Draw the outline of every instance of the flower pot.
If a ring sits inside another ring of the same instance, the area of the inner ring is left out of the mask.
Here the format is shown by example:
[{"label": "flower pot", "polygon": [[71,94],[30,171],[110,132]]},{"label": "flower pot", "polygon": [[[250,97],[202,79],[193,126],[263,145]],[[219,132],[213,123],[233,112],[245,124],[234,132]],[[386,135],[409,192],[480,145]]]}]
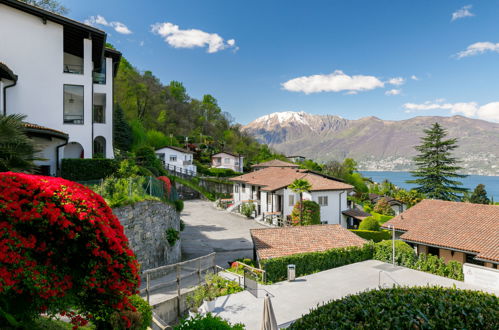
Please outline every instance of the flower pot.
[{"label": "flower pot", "polygon": [[191,319],[195,317],[198,313],[196,309],[196,311],[192,310],[189,310],[189,319]]},{"label": "flower pot", "polygon": [[204,308],[206,313],[208,313],[212,312],[215,308],[215,300],[205,300],[204,303]]}]

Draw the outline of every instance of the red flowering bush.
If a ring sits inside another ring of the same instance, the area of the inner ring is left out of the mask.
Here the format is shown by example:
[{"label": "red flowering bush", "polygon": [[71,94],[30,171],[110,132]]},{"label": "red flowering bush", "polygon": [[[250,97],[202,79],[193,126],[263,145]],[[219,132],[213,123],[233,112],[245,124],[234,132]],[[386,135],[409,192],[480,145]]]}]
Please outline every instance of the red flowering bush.
[{"label": "red flowering bush", "polygon": [[64,179],[8,172],[0,173],[0,326],[7,324],[18,326],[35,318],[42,312],[50,314],[60,313],[69,315],[75,325],[85,325],[90,318],[95,325],[105,324],[114,313],[118,312],[125,318],[127,313],[135,310],[128,297],[135,293],[139,284],[138,265],[134,253],[128,248],[128,241],[118,220],[100,196],[84,186]]},{"label": "red flowering bush", "polygon": [[320,206],[316,202],[308,200],[303,200],[303,206],[301,214],[302,218],[300,220],[300,203],[299,201],[295,204],[291,214],[291,219],[292,225],[297,226],[321,224],[320,215]]},{"label": "red flowering bush", "polygon": [[159,176],[161,177],[156,178],[164,183],[164,187],[167,193],[166,197],[169,199],[172,185],[171,182],[171,181],[168,177],[164,176]]}]

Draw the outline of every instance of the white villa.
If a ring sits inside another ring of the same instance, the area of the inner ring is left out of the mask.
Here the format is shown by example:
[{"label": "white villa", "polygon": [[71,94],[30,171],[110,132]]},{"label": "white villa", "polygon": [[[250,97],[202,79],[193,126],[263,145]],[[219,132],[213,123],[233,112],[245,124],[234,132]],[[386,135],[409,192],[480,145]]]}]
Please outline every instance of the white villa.
[{"label": "white villa", "polygon": [[163,163],[166,169],[176,172],[179,172],[191,175],[196,175],[197,171],[197,167],[193,163],[193,152],[189,150],[171,146],[156,149],[156,154]]},{"label": "white villa", "polygon": [[347,228],[346,216],[341,213],[348,210],[347,197],[353,186],[308,170],[285,167],[268,167],[253,172],[229,179],[234,182],[233,195],[234,202],[233,207],[237,207],[243,203],[255,203],[257,218],[267,218],[286,219],[291,215],[293,207],[299,200],[299,195],[287,187],[297,179],[306,179],[312,186],[311,191],[303,193],[303,198],[317,202],[321,207],[321,223],[326,224],[338,224]]},{"label": "white villa", "polygon": [[221,168],[230,169],[236,172],[243,172],[243,164],[244,158],[243,156],[227,152],[221,152],[216,154],[212,155],[212,168]]},{"label": "white villa", "polygon": [[90,26],[18,1],[10,0],[1,0],[0,7],[0,110],[3,115],[22,114],[27,116],[25,120],[30,135],[38,142],[42,157],[47,160],[37,162],[43,174],[56,175],[62,158],[71,158],[114,157],[112,139],[113,87],[113,79],[122,54],[106,47],[106,33]]}]

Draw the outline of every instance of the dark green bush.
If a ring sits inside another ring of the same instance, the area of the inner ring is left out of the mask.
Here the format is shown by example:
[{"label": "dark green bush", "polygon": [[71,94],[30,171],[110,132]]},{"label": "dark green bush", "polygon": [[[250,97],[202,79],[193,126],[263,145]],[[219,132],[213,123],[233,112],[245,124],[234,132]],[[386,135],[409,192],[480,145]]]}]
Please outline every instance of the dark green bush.
[{"label": "dark green bush", "polygon": [[[303,204],[302,209],[300,213],[300,201],[297,202],[294,206],[291,214],[291,218],[292,224],[297,226],[308,225],[317,225],[321,223],[320,212],[320,208],[319,204],[313,201],[307,200],[303,200]],[[302,218],[300,220],[300,215],[301,214]]]},{"label": "dark green bush", "polygon": [[376,231],[366,230],[349,230],[351,231],[357,235],[367,240],[371,240],[377,243],[378,242],[391,239],[392,237],[391,233],[387,230]]},{"label": "dark green bush", "polygon": [[232,325],[227,321],[218,316],[214,316],[210,313],[202,316],[198,314],[194,318],[182,320],[179,325],[175,326],[174,330],[237,330],[244,330],[244,325],[238,324]]},{"label": "dark green bush", "polygon": [[368,217],[366,218],[360,222],[359,229],[362,230],[375,231],[379,231],[380,229],[380,225],[378,221],[374,218],[372,217]]},{"label": "dark green bush", "polygon": [[362,247],[353,247],[337,249],[333,249],[321,252],[316,252],[296,254],[288,256],[262,260],[260,262],[261,266],[266,272],[266,278],[267,282],[278,282],[286,279],[287,275],[287,264],[296,264],[296,276],[302,276],[354,263],[371,259],[373,254],[372,244],[366,244]]},{"label": "dark green bush", "polygon": [[182,200],[175,200],[174,202],[175,208],[177,212],[182,212],[182,211],[184,208],[184,201]]},{"label": "dark green bush", "polygon": [[420,254],[413,268],[419,270],[441,276],[448,277],[454,279],[463,281],[464,279],[462,264],[456,261],[450,261],[446,264],[443,258],[438,257],[433,255],[424,254]]},{"label": "dark green bush", "polygon": [[119,161],[112,159],[62,159],[61,168],[61,176],[66,179],[73,181],[80,181],[99,180],[110,176],[119,169]]},{"label": "dark green bush", "polygon": [[216,177],[233,177],[241,174],[241,173],[233,171],[232,169],[216,168],[210,168],[209,167],[207,176],[208,175]]},{"label": "dark green bush", "polygon": [[[395,261],[397,265],[399,265],[410,268],[413,268],[415,261],[416,263],[417,257],[415,251],[406,243],[400,240],[395,240]],[[374,249],[373,259],[379,260],[384,262],[391,263],[392,261],[392,240],[386,240],[375,244]]]},{"label": "dark green bush", "polygon": [[179,231],[175,230],[175,229],[171,227],[167,229],[165,233],[166,238],[170,245],[171,246],[173,246],[178,239],[180,238],[180,234]]},{"label": "dark green bush", "polygon": [[132,295],[129,299],[130,299],[130,301],[140,314],[141,316],[141,322],[142,320],[141,326],[136,330],[146,330],[150,325],[152,321],[152,307],[143,299],[138,295]]},{"label": "dark green bush", "polygon": [[420,288],[398,288],[375,290],[348,296],[342,299],[330,302],[313,310],[291,325],[289,329],[412,329],[499,329],[499,297],[478,291],[436,287],[422,287]]},{"label": "dark green bush", "polygon": [[180,231],[183,231],[185,228],[185,222],[182,220],[180,220]]}]

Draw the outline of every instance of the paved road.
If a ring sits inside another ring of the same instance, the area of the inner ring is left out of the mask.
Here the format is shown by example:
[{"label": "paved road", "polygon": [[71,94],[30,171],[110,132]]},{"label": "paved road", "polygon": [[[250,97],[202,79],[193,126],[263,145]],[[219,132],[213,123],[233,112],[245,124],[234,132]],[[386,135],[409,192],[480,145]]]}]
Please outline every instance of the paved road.
[{"label": "paved road", "polygon": [[185,222],[186,226],[181,235],[182,241],[182,259],[186,260],[209,254],[213,251],[217,253],[216,261],[217,265],[225,268],[228,266],[228,262],[238,258],[247,257],[252,258],[253,252],[253,246],[250,235],[249,230],[253,228],[264,228],[254,221],[216,209],[211,202],[199,200],[185,201],[184,206],[184,210],[181,215],[182,220]]},{"label": "paved road", "polygon": [[390,288],[394,284],[393,280],[404,286],[424,286],[428,284],[449,287],[455,285],[459,288],[478,289],[476,287],[454,280],[402,267],[394,267],[390,264],[374,260],[370,260],[356,263],[310,275],[299,278],[294,282],[281,282],[271,285],[260,285],[259,298],[255,298],[250,292],[246,291],[235,294],[217,298],[214,313],[233,323],[243,322],[248,330],[260,329],[263,312],[263,298],[265,294],[265,290],[273,295],[272,302],[278,325],[284,325],[300,317],[319,304],[343,297],[349,294],[353,294],[378,287],[379,275],[381,270],[381,286]]}]

